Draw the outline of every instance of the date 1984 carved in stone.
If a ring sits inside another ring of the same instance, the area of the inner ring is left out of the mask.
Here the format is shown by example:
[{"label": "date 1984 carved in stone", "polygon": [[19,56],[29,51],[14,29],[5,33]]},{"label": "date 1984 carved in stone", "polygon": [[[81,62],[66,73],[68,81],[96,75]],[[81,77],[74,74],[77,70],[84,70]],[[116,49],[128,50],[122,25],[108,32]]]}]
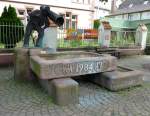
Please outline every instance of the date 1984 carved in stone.
[{"label": "date 1984 carved in stone", "polygon": [[76,63],[72,63],[64,64],[52,65],[54,64],[49,65],[49,70],[52,76],[53,75],[62,75],[60,74],[64,75],[67,74],[65,75],[70,74],[78,74],[93,73],[100,72],[102,69],[103,71],[102,66],[104,62],[100,61],[96,61],[94,62],[90,62]]}]

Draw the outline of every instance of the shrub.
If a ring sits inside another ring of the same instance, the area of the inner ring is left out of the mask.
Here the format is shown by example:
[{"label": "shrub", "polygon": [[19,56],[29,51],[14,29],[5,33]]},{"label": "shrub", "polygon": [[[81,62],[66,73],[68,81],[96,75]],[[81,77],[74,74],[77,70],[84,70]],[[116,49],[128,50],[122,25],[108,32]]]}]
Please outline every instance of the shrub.
[{"label": "shrub", "polygon": [[98,20],[94,20],[94,29],[98,29],[100,25],[100,21]]},{"label": "shrub", "polygon": [[10,6],[9,6],[8,10],[7,7],[5,7],[2,14],[0,18],[0,43],[3,43],[5,46],[5,48],[13,48],[15,47],[17,42],[21,41],[23,38],[24,32],[24,28],[23,24],[19,18],[17,16],[15,8],[14,8]]}]

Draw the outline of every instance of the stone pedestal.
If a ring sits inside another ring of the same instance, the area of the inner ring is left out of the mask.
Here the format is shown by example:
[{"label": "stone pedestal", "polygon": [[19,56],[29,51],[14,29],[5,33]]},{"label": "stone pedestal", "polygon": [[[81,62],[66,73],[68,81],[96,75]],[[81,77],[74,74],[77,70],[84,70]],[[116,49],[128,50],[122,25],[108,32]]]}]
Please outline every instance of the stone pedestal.
[{"label": "stone pedestal", "polygon": [[141,48],[143,51],[146,47],[147,34],[148,30],[146,26],[144,24],[140,24],[137,29],[136,32],[136,40],[135,41],[137,45],[141,46]]},{"label": "stone pedestal", "polygon": [[92,78],[90,78],[91,81],[104,87],[112,91],[116,91],[127,88],[134,86],[141,85],[143,82],[143,73],[140,71],[130,69],[122,67],[119,67],[118,70],[110,72],[106,72],[99,74],[96,75]]},{"label": "stone pedestal", "polygon": [[110,24],[109,23],[109,22],[104,21],[102,22],[101,23],[101,24],[98,30],[99,31],[98,38],[98,43],[99,43],[101,47],[108,48],[110,45],[111,32],[111,28],[112,28]]},{"label": "stone pedestal", "polygon": [[29,57],[29,49],[21,48],[17,49],[15,51],[15,65],[14,74],[14,78],[17,80],[31,80],[30,76],[30,72]]},{"label": "stone pedestal", "polygon": [[62,106],[71,104],[75,104],[79,103],[79,92],[78,83],[72,79],[70,78],[63,78],[61,79],[45,80],[39,79],[39,81],[42,87],[47,91],[48,91],[49,94],[52,98],[55,104],[56,103],[58,105],[62,105]]},{"label": "stone pedestal", "polygon": [[49,53],[56,52],[57,46],[57,27],[55,26],[50,26],[50,27],[45,29],[44,31],[44,35],[42,43],[42,48],[48,49],[47,50]]},{"label": "stone pedestal", "polygon": [[17,81],[18,80],[24,81],[33,80],[34,77],[33,76],[30,69],[30,56],[32,56],[40,54],[41,49],[33,49],[23,48],[19,48],[15,50],[15,64],[14,62],[15,66],[14,73],[14,77]]}]

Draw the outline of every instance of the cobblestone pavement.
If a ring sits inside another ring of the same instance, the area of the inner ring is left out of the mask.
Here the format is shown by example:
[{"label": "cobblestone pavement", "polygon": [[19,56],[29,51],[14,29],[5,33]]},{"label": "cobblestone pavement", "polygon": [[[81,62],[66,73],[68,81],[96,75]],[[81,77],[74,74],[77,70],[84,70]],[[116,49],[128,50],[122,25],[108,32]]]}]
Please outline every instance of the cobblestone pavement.
[{"label": "cobblestone pavement", "polygon": [[[150,56],[145,56],[147,55],[143,56],[145,55],[141,56],[133,56],[127,57],[120,59],[118,64],[123,66],[130,67],[130,68],[139,70],[144,71],[145,74],[145,78],[143,78],[147,81],[150,81]],[[145,64],[149,64],[149,69],[145,69],[144,66]]]},{"label": "cobblestone pavement", "polygon": [[[62,106],[58,106],[53,104],[52,101],[45,91],[44,92],[38,84],[30,82],[18,82],[14,80],[13,75],[13,68],[9,67],[10,68],[0,68],[0,116],[150,116],[150,83],[146,82],[143,86],[136,87],[124,90],[125,91],[115,92],[109,92],[109,91],[94,84],[88,82],[82,81],[79,82],[80,88],[80,103],[76,105]],[[150,57],[144,56],[142,57],[133,57],[121,59],[119,60],[119,64],[137,68],[146,71],[139,65],[149,62]]]}]

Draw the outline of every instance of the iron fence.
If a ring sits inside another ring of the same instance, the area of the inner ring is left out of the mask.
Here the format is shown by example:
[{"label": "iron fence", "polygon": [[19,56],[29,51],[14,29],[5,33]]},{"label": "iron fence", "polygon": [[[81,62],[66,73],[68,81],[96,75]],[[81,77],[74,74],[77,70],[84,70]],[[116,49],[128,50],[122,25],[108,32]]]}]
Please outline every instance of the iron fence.
[{"label": "iron fence", "polygon": [[[98,41],[98,30],[90,28],[68,29],[57,28],[58,32],[57,37],[58,48],[68,48],[87,47],[92,47],[99,46]],[[16,24],[10,23],[5,23],[1,22],[0,25],[0,48],[5,48],[18,47],[22,47],[23,43],[23,37],[22,35],[24,34],[25,26],[21,26]],[[135,46],[135,43],[136,31],[111,31],[111,36],[110,47],[124,47]],[[30,47],[34,47],[34,39],[35,41],[38,35],[36,32],[33,32],[29,43]],[[147,40],[149,44],[150,42],[150,32],[148,32],[148,38]]]},{"label": "iron fence", "polygon": [[76,29],[59,29],[58,27],[58,47],[61,48],[69,48],[84,47],[98,46],[98,30],[90,28],[81,28],[74,30]]},{"label": "iron fence", "polygon": [[150,32],[148,32],[147,35],[147,45],[150,46]]},{"label": "iron fence", "polygon": [[13,22],[14,21],[10,22],[0,22],[0,48],[12,48],[21,46],[22,40],[23,40],[24,30],[24,26],[19,24],[20,23]]},{"label": "iron fence", "polygon": [[125,47],[136,46],[135,40],[136,36],[136,31],[111,31],[111,37],[110,46],[113,47]]}]

